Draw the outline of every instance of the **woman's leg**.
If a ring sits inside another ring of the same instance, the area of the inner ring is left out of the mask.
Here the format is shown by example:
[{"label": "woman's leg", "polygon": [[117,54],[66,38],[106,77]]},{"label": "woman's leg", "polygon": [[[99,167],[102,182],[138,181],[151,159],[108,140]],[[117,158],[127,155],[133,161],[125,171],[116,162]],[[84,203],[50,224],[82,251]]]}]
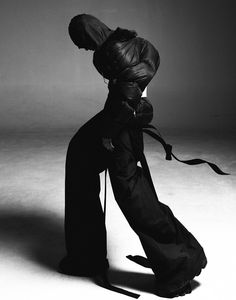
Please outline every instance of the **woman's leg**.
[{"label": "woman's leg", "polygon": [[99,133],[102,123],[102,111],[82,126],[70,141],[66,157],[65,194],[65,237],[67,256],[62,261],[60,265],[62,271],[77,275],[91,275],[104,269],[108,268],[107,254],[106,231],[104,220],[104,214],[101,205],[99,196],[100,190],[100,182],[99,173],[103,171],[107,165],[107,150],[102,146],[102,142]]},{"label": "woman's leg", "polygon": [[190,232],[177,220],[168,206],[160,202],[150,183],[148,178],[143,169],[137,165],[138,157],[138,153],[143,150],[143,135],[141,129],[128,129],[123,131],[113,142],[115,149],[112,155],[113,159],[109,167],[109,173],[114,194],[116,200],[127,220],[132,228],[137,234],[141,242],[151,268],[156,276],[159,289],[163,291],[173,291],[179,288],[199,273],[206,263],[206,258],[202,247]]}]

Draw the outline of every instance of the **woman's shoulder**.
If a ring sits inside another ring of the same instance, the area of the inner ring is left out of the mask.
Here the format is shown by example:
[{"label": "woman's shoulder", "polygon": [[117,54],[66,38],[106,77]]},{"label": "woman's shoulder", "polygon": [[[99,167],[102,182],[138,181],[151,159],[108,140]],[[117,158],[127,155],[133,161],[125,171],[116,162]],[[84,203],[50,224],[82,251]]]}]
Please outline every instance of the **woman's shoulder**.
[{"label": "woman's shoulder", "polygon": [[106,42],[117,41],[126,41],[131,39],[137,37],[137,32],[133,30],[126,29],[118,27],[110,34],[110,35],[106,41]]},{"label": "woman's shoulder", "polygon": [[148,41],[143,38],[138,36],[136,32],[132,30],[124,29],[119,27],[114,31],[113,31],[101,47],[94,52],[93,62],[96,68],[105,78],[109,78],[116,77],[118,73],[125,69],[125,68],[133,66],[139,63],[143,50],[146,48]]},{"label": "woman's shoulder", "polygon": [[109,37],[101,50],[101,52],[105,52],[110,54],[110,55],[114,57],[116,55],[122,54],[122,57],[124,54],[133,53],[133,52],[138,56],[143,52],[148,49],[150,49],[154,51],[158,51],[157,50],[153,44],[148,40],[140,36],[138,36],[137,32],[133,30],[123,29],[119,27],[109,36]]},{"label": "woman's shoulder", "polygon": [[[135,47],[135,41],[137,37],[137,32],[129,30],[118,27],[115,31],[113,31],[107,39],[101,46],[101,47],[94,52],[93,61],[96,68],[105,78],[114,77],[118,74],[117,73],[131,63],[130,59],[138,59],[137,55],[133,55],[134,45]],[[136,54],[139,51],[135,51]],[[132,55],[127,55],[131,53]]]}]

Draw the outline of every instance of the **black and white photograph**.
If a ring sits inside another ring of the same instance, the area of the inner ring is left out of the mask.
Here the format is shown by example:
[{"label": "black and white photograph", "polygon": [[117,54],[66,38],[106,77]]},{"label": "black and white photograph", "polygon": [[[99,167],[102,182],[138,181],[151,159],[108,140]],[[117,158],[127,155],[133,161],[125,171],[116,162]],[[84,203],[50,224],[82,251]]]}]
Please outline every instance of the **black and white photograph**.
[{"label": "black and white photograph", "polygon": [[0,264],[1,300],[121,299],[148,299],[235,300],[236,244],[236,39],[236,3],[231,0],[200,1],[188,0],[40,0],[0,0],[1,39],[0,53]]}]

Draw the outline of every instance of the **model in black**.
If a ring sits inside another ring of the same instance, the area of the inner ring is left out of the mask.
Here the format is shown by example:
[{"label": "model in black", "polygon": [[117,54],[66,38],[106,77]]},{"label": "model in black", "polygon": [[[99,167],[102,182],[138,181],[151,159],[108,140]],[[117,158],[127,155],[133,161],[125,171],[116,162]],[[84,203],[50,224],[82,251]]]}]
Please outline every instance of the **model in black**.
[{"label": "model in black", "polygon": [[157,284],[157,295],[165,297],[174,297],[191,292],[190,281],[199,274],[206,265],[207,261],[203,248],[194,237],[173,214],[168,206],[159,201],[149,175],[136,163],[143,158],[143,128],[152,121],[153,113],[152,105],[148,99],[142,97],[142,93],[157,71],[160,62],[159,53],[151,43],[145,39],[138,36],[136,32],[120,28],[112,30],[99,20],[91,15],[82,14],[74,17],[69,24],[69,34],[76,47],[94,51],[93,63],[99,73],[109,81],[108,87],[109,93],[103,109],[80,128],[70,141],[66,159],[65,198],[65,238],[67,254],[60,263],[60,270],[67,274],[82,276],[93,276],[106,271],[109,267],[107,256],[106,228],[104,220],[104,214],[99,197],[100,189],[100,173],[108,169],[112,187],[115,199],[131,227],[139,238],[147,257],[133,256],[127,257],[135,262],[152,269],[155,275]]}]

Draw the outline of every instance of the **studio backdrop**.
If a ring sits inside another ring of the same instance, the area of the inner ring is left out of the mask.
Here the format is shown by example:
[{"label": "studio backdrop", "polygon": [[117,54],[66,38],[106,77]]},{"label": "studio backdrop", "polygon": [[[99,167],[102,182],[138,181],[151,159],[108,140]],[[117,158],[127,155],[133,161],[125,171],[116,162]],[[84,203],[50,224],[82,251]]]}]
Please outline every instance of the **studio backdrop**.
[{"label": "studio backdrop", "polygon": [[70,40],[67,29],[70,20],[75,14],[86,13],[96,16],[111,28],[121,27],[136,30],[138,35],[151,41],[160,53],[161,61],[158,72],[148,87],[148,94],[154,106],[155,118],[153,122],[161,128],[180,130],[213,130],[217,132],[233,132],[235,128],[235,55],[236,51],[235,34],[235,16],[234,1],[222,1],[216,0],[200,1],[178,0],[119,0],[66,0],[20,0],[2,0],[0,12],[0,32],[1,36],[0,55],[0,130],[22,131],[45,130],[59,130],[76,129],[96,113],[103,108],[107,94],[107,85],[92,65],[92,52],[77,49]]}]

